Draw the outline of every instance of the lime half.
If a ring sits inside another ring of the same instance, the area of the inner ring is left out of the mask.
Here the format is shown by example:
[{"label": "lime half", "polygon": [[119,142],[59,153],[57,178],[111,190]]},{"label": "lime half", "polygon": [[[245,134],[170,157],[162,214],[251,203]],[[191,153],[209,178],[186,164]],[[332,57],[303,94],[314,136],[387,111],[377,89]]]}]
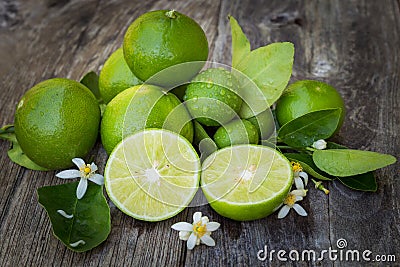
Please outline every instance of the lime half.
[{"label": "lime half", "polygon": [[237,145],[219,150],[208,157],[203,163],[203,170],[201,176],[201,187],[208,201],[213,209],[221,215],[239,221],[253,220],[262,218],[272,213],[280,206],[290,190],[293,180],[292,170],[289,162],[284,156],[274,149],[265,146],[251,145]]},{"label": "lime half", "polygon": [[159,221],[172,217],[188,206],[198,189],[201,167],[198,155],[190,143],[183,137],[170,131],[158,129],[151,129],[138,132],[122,140],[115,148],[108,159],[105,170],[105,187],[110,198],[121,211],[137,219],[148,221]]}]

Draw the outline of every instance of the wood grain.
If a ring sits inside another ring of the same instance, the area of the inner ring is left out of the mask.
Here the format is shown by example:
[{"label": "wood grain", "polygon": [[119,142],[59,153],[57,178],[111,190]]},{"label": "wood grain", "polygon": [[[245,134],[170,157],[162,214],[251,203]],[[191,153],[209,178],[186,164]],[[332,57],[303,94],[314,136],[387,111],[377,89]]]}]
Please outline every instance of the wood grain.
[{"label": "wood grain", "polygon": [[[121,45],[125,30],[133,20],[146,11],[158,9],[175,9],[194,18],[204,29],[210,44],[210,60],[230,65],[230,29],[227,16],[232,15],[240,22],[254,49],[272,42],[292,41],[296,49],[292,82],[301,79],[314,79],[328,82],[337,88],[345,99],[347,114],[344,126],[334,140],[356,149],[364,149],[393,154],[398,158],[400,153],[400,56],[398,47],[400,43],[400,1],[325,1],[321,0],[219,1],[165,1],[146,1],[52,0],[12,1],[2,0],[0,6],[0,125],[12,124],[16,104],[25,91],[42,80],[54,77],[77,79],[90,70],[99,71],[106,58]],[[158,223],[148,223],[135,220],[121,213],[111,202],[112,231],[106,242],[91,251],[79,254],[69,251],[51,233],[51,225],[44,211],[37,203],[36,189],[42,186],[62,183],[53,172],[36,172],[27,170],[10,162],[7,156],[8,143],[0,140],[0,266],[187,266],[200,265],[219,266],[282,265],[305,266],[348,266],[349,262],[324,260],[295,262],[261,261],[257,260],[257,252],[266,245],[269,250],[314,249],[318,251],[331,247],[335,249],[337,240],[341,238],[347,239],[348,249],[371,250],[375,254],[394,254],[400,260],[400,192],[398,163],[377,172],[379,188],[378,193],[366,193],[351,191],[336,181],[328,185],[331,192],[328,196],[311,188],[309,196],[301,203],[309,213],[305,219],[292,213],[282,221],[273,216],[252,222],[237,222],[222,218],[207,205],[195,208],[188,208],[174,218]],[[189,251],[170,226],[177,221],[191,221],[192,214],[198,210],[209,216],[210,220],[221,222],[221,229],[212,234],[218,243],[215,248],[201,246]],[[92,153],[102,172],[107,158],[102,146],[98,143]],[[364,266],[365,262],[352,262],[350,266]]]}]

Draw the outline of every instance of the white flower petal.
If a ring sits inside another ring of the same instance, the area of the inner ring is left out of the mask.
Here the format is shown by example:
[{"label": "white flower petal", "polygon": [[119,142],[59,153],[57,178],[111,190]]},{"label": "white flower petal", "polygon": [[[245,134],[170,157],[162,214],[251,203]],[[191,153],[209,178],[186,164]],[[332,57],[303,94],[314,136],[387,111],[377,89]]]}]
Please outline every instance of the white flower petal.
[{"label": "white flower petal", "polygon": [[72,159],[72,162],[80,169],[85,165],[85,161],[83,159],[79,158],[76,158]]},{"label": "white flower petal", "polygon": [[295,189],[297,190],[292,190],[291,193],[296,196],[300,196],[305,197],[307,194],[307,190],[303,189]]},{"label": "white flower petal", "polygon": [[89,180],[99,185],[104,185],[104,177],[102,175],[98,174],[95,174],[91,176],[88,180]]},{"label": "white flower petal", "polygon": [[172,229],[180,231],[185,231],[192,232],[193,230],[193,225],[186,222],[178,222],[171,226]]},{"label": "white flower petal", "polygon": [[86,193],[87,187],[87,179],[81,179],[78,185],[76,193],[78,199],[81,199],[84,195]]},{"label": "white flower petal", "polygon": [[297,189],[304,189],[304,185],[302,179],[298,177],[297,177],[294,179],[295,183]]},{"label": "white flower petal", "polygon": [[305,172],[300,172],[299,174],[299,178],[300,177],[304,179],[304,184],[307,185],[308,183],[308,174]]},{"label": "white flower petal", "polygon": [[194,248],[196,244],[197,240],[197,239],[196,235],[192,233],[187,241],[187,248],[190,250]]},{"label": "white flower petal", "polygon": [[213,231],[217,230],[220,226],[221,225],[217,222],[210,222],[206,224],[207,231]]},{"label": "white flower petal", "polygon": [[202,213],[200,212],[195,212],[193,215],[193,222],[196,223],[200,221],[202,216]]},{"label": "white flower petal", "polygon": [[76,170],[64,170],[66,171],[61,171],[61,172],[56,174],[56,177],[64,179],[69,179],[81,177],[81,175],[80,171]]},{"label": "white flower petal", "polygon": [[278,214],[278,218],[281,219],[285,217],[286,217],[290,210],[290,207],[286,205],[284,205],[280,210]]},{"label": "white flower petal", "polygon": [[297,196],[296,194],[295,198],[295,202],[303,200],[303,197],[301,196]]},{"label": "white flower petal", "polygon": [[71,248],[72,247],[76,247],[80,245],[84,245],[87,243],[83,240],[79,240],[79,241],[72,243],[70,243]]},{"label": "white flower petal", "polygon": [[187,241],[190,236],[191,232],[185,231],[180,231],[179,234],[179,239],[182,240]]},{"label": "white flower petal", "polygon": [[200,239],[202,242],[208,246],[215,246],[215,241],[208,235],[203,235]]},{"label": "white flower petal", "polygon": [[207,224],[209,222],[209,218],[207,216],[203,216],[202,218],[201,216],[201,220],[202,224]]},{"label": "white flower petal", "polygon": [[293,207],[296,212],[300,215],[303,216],[307,216],[307,212],[305,211],[303,207],[302,208],[299,204],[295,204]]},{"label": "white flower petal", "polygon": [[91,172],[93,172],[93,173],[97,171],[98,169],[97,165],[95,163],[91,163],[90,168],[91,168]]}]

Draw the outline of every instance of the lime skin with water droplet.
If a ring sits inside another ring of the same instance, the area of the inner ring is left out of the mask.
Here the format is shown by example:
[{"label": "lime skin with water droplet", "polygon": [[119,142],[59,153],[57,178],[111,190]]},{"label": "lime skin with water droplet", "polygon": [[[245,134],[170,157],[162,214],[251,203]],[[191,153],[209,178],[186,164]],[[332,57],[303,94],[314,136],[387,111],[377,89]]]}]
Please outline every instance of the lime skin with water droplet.
[{"label": "lime skin with water droplet", "polygon": [[84,158],[91,150],[97,139],[100,120],[100,109],[97,100],[91,91],[83,85],[75,81],[61,78],[54,78],[42,82],[36,85],[26,92],[18,104],[15,116],[15,132],[17,140],[25,154],[34,162],[40,166],[49,169],[61,169],[69,167],[73,165],[71,160],[76,157]]},{"label": "lime skin with water droplet", "polygon": [[259,136],[257,128],[250,122],[244,119],[242,120],[236,120],[232,121],[227,124],[220,127],[218,129],[214,135],[214,140],[218,147],[221,148],[233,145],[244,144],[257,144],[259,140]]},{"label": "lime skin with water droplet", "polygon": [[237,93],[238,87],[237,89],[238,82],[232,73],[222,68],[211,68],[202,72],[195,77],[187,87],[184,98],[187,107],[191,115],[200,123],[206,126],[217,126],[225,124],[233,119],[239,111],[242,104],[242,100]]}]

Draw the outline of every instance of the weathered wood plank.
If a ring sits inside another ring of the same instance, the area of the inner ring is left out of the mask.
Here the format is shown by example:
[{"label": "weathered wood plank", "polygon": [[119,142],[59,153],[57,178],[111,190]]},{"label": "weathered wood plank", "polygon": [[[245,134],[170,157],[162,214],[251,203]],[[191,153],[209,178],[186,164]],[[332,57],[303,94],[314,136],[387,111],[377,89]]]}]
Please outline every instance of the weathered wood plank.
[{"label": "weathered wood plank", "polygon": [[[348,114],[343,128],[335,139],[351,147],[395,154],[399,158],[400,144],[399,86],[400,58],[398,47],[400,40],[400,10],[398,1],[375,2],[371,1],[260,1],[119,1],[61,1],[48,0],[44,1],[0,1],[0,125],[12,123],[16,104],[25,91],[39,81],[56,76],[78,79],[87,71],[100,69],[106,58],[121,44],[126,27],[140,14],[153,9],[173,8],[194,18],[204,29],[210,44],[210,60],[230,65],[230,29],[226,15],[232,14],[239,21],[254,48],[276,41],[292,41],[296,48],[292,82],[299,79],[319,79],[337,87],[345,98]],[[335,247],[339,237],[347,240],[349,249],[368,249],[377,254],[395,254],[400,258],[400,212],[398,163],[377,173],[379,188],[378,193],[362,193],[351,191],[336,182],[330,184],[331,195],[327,196],[310,188],[310,195],[301,203],[310,214],[304,218],[292,214],[283,220],[278,220],[275,215],[253,222],[236,222],[222,218],[207,205],[187,209],[172,219],[155,224],[137,221],[123,214],[111,204],[112,232],[106,242],[89,252],[80,254],[71,252],[51,235],[51,227],[44,210],[38,205],[35,190],[44,185],[63,183],[51,173],[29,171],[10,162],[6,155],[8,144],[0,140],[0,241],[0,265],[9,266],[25,265],[46,266],[161,265],[175,266],[186,265],[281,265],[275,256],[273,263],[257,261],[257,252],[266,245],[269,250],[313,249],[317,251]],[[215,248],[199,247],[192,251],[186,251],[186,245],[170,227],[174,222],[191,220],[192,215],[197,209],[213,220],[221,223],[221,229],[212,234],[218,244]],[[93,152],[102,173],[107,157],[99,143]],[[290,262],[296,266],[334,265],[326,259],[321,262]],[[336,262],[335,265],[347,266],[347,262]]]}]

